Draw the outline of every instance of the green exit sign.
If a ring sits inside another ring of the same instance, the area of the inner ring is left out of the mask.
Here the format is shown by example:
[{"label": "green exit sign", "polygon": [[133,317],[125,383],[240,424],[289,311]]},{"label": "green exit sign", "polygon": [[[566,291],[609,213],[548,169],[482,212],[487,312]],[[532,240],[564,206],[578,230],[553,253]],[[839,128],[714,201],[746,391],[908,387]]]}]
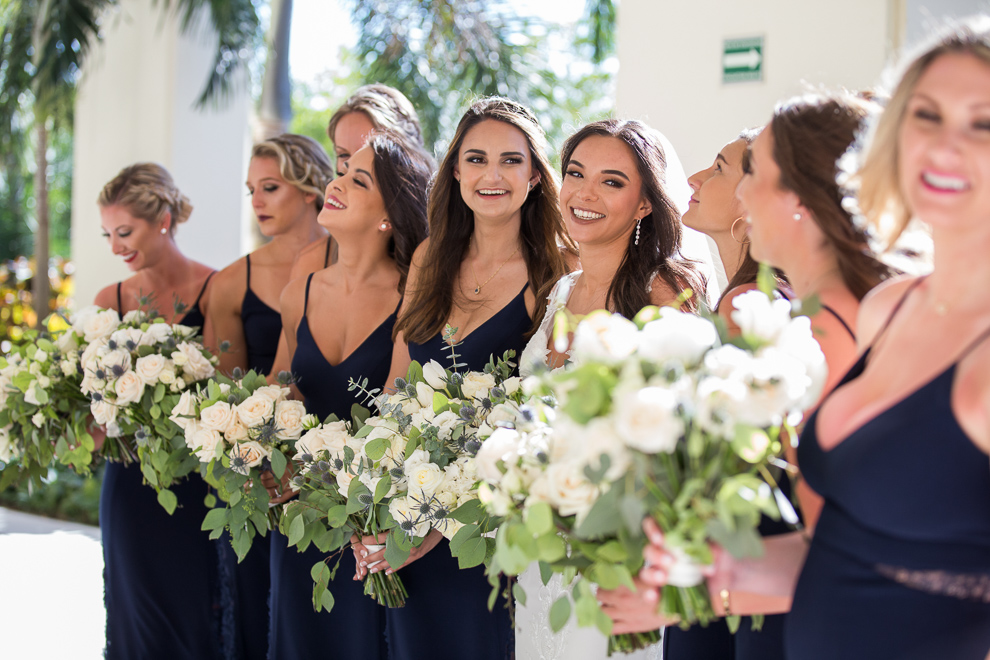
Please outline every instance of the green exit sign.
[{"label": "green exit sign", "polygon": [[727,39],[723,41],[722,60],[722,79],[723,83],[758,81],[763,79],[764,48],[764,40],[762,36],[749,38]]}]

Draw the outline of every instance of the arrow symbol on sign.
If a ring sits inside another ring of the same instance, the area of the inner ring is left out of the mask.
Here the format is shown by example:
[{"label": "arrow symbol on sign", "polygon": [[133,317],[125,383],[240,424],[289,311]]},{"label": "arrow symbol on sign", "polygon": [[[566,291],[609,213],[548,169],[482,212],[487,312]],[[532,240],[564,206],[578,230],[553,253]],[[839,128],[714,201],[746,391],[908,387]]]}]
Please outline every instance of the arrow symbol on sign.
[{"label": "arrow symbol on sign", "polygon": [[747,51],[726,53],[723,58],[723,65],[725,69],[754,69],[758,68],[762,58],[760,53],[757,49],[753,48]]}]

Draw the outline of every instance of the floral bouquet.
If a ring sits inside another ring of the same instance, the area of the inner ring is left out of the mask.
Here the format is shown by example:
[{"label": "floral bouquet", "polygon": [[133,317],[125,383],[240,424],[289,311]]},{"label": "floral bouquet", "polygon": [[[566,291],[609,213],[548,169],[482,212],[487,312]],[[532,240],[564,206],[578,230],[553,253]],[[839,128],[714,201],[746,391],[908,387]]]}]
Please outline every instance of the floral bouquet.
[{"label": "floral bouquet", "polygon": [[[287,469],[288,458],[304,429],[306,414],[303,402],[288,400],[289,388],[278,385],[268,385],[264,376],[250,370],[243,378],[235,368],[235,381],[222,375],[210,380],[198,395],[185,391],[172,412],[171,419],[184,428],[185,443],[203,465],[205,479],[216,488],[226,507],[211,510],[204,520],[203,529],[211,531],[210,538],[219,538],[224,528],[229,530],[233,547],[240,561],[245,557],[256,534],[266,535],[268,530],[277,528],[280,509],[270,505],[269,494],[261,484],[262,473],[269,470],[280,480]],[[316,423],[315,418],[309,420],[310,426]]]},{"label": "floral bouquet", "polygon": [[[25,477],[37,484],[48,472],[49,466],[56,457],[61,463],[72,465],[79,473],[88,474],[95,442],[88,431],[89,399],[80,391],[81,375],[77,346],[82,337],[79,327],[50,332],[28,331],[24,340],[0,359],[0,462],[8,465],[0,478],[0,491]],[[11,461],[16,461],[18,469],[9,469]]]},{"label": "floral bouquet", "polygon": [[[800,421],[800,412],[815,402],[825,379],[825,362],[806,316],[794,316],[790,302],[755,291],[735,297],[733,317],[742,335],[729,339],[722,324],[667,308],[645,308],[634,321],[597,311],[578,324],[573,339],[574,366],[525,383],[534,393],[552,393],[558,402],[557,410],[540,413],[547,423],[500,430],[482,446],[477,459],[479,476],[487,481],[480,494],[492,514],[504,517],[497,536],[497,551],[489,570],[517,574],[538,560],[544,582],[556,571],[566,584],[576,580],[572,593],[561,595],[551,608],[551,626],[558,631],[575,611],[579,625],[596,625],[607,635],[612,623],[600,608],[589,582],[611,590],[621,585],[634,589],[632,577],[642,566],[646,540],[640,524],[645,516],[653,516],[664,531],[666,544],[677,560],[668,570],[669,584],[662,590],[661,613],[679,618],[684,626],[714,618],[701,570],[711,559],[709,542],[718,542],[736,557],[757,556],[763,551],[757,528],[761,514],[796,522],[794,511],[778,487],[782,432]],[[659,641],[659,633],[610,636],[609,651],[631,651]]]},{"label": "floral bouquet", "polygon": [[196,329],[178,324],[168,324],[161,318],[140,310],[127,313],[116,328],[112,328],[113,311],[95,312],[103,318],[98,324],[107,330],[87,344],[80,357],[84,375],[79,389],[91,399],[90,409],[95,421],[107,427],[107,437],[101,453],[109,459],[129,463],[138,459],[144,479],[158,492],[158,500],[170,514],[174,511],[178,500],[168,487],[197,468],[198,463],[185,446],[181,427],[168,418],[186,389],[213,376],[216,359],[197,341]]}]

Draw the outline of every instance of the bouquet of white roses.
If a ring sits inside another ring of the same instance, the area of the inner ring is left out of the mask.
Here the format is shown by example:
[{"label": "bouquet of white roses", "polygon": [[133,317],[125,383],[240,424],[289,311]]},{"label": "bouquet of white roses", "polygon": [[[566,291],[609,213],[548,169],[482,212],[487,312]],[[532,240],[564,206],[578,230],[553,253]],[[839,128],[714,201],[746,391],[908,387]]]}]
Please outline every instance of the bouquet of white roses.
[{"label": "bouquet of white roses", "polygon": [[197,468],[198,463],[190,454],[183,441],[181,428],[168,418],[184,390],[213,376],[216,359],[197,341],[197,329],[178,324],[170,324],[141,310],[127,312],[117,328],[111,328],[112,311],[96,312],[104,316],[107,331],[90,341],[82,352],[81,363],[84,375],[79,389],[91,399],[90,409],[95,421],[108,429],[102,452],[105,457],[127,463],[138,459],[144,479],[157,491],[159,501],[170,514],[178,502],[168,487]]},{"label": "bouquet of white roses", "polygon": [[226,507],[210,510],[203,524],[203,529],[211,531],[211,538],[219,538],[224,528],[229,529],[232,545],[240,561],[246,555],[256,534],[266,535],[268,530],[277,528],[280,508],[270,506],[269,495],[261,483],[262,472],[271,471],[277,480],[282,478],[297,440],[304,429],[305,407],[301,401],[288,400],[289,388],[278,385],[268,385],[264,376],[251,371],[241,377],[235,369],[235,380],[220,376],[210,380],[198,394],[184,392],[170,418],[184,429],[185,443],[204,466],[204,476],[217,490]]},{"label": "bouquet of white roses", "polygon": [[[570,617],[573,605],[579,625],[595,625],[609,635],[612,623],[600,608],[589,582],[610,589],[623,585],[633,589],[632,575],[640,569],[646,540],[641,527],[643,516],[653,516],[664,531],[666,543],[678,560],[668,571],[670,579],[661,596],[661,612],[688,625],[713,619],[700,568],[711,560],[709,545],[713,540],[738,557],[759,555],[763,548],[756,529],[762,515],[796,517],[777,485],[781,432],[799,421],[801,411],[815,402],[825,377],[824,359],[806,316],[792,316],[791,303],[756,291],[735,297],[733,317],[743,332],[732,339],[716,323],[669,308],[645,308],[633,322],[605,312],[594,312],[576,327],[573,342],[574,366],[526,384],[538,393],[553,393],[558,409],[543,414],[549,425],[499,431],[478,452],[479,475],[487,481],[481,495],[494,514],[503,516],[491,569],[517,574],[538,560],[544,580],[557,571],[568,584],[578,575],[572,594],[563,594],[551,607],[551,626],[558,631]],[[632,651],[659,640],[658,632],[610,637],[610,651]]]},{"label": "bouquet of white roses", "polygon": [[[95,442],[88,431],[89,400],[80,390],[81,375],[78,352],[75,347],[81,339],[76,328],[64,328],[56,330],[40,332],[32,330],[5,356],[0,357],[0,463],[7,464],[0,479],[0,490],[26,477],[39,485],[54,458],[84,474],[88,474]],[[16,460],[16,469],[10,464]]]}]

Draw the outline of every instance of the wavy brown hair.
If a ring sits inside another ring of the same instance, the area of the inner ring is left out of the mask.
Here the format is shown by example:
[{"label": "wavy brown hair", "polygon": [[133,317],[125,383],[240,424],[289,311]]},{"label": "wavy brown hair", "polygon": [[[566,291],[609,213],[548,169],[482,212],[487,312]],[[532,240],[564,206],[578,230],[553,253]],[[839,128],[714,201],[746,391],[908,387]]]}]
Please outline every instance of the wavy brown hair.
[{"label": "wavy brown hair", "polygon": [[428,234],[427,214],[427,190],[433,171],[432,158],[417,145],[399,133],[390,131],[375,131],[371,135],[366,143],[374,155],[374,173],[393,232],[388,247],[389,254],[394,260],[400,272],[399,291],[404,291],[405,285],[414,251]]},{"label": "wavy brown hair", "polygon": [[768,127],[773,138],[773,157],[780,170],[780,187],[794,192],[813,217],[836,257],[844,285],[860,300],[875,286],[896,272],[879,260],[870,247],[865,229],[857,224],[842,203],[844,195],[837,182],[837,161],[845,154],[870,115],[877,110],[875,104],[848,94],[806,94],[778,104]]},{"label": "wavy brown hair", "polygon": [[547,139],[534,114],[522,104],[500,97],[488,97],[475,102],[460,120],[448,150],[439,167],[429,195],[428,210],[430,239],[416,290],[412,292],[409,307],[396,324],[394,333],[403,332],[406,341],[422,343],[442,331],[455,304],[454,284],[458,279],[459,269],[468,249],[474,229],[474,215],[463,199],[453,174],[465,136],[469,130],[486,120],[500,121],[520,130],[528,141],[533,168],[540,174],[540,180],[529,193],[521,208],[520,238],[522,255],[526,263],[529,285],[536,297],[535,319],[538,324],[545,312],[547,295],[557,280],[568,271],[560,248],[575,249],[565,229],[559,208],[557,179],[546,155]]},{"label": "wavy brown hair", "polygon": [[657,275],[676,293],[690,287],[693,294],[684,304],[684,308],[693,311],[698,308],[698,302],[705,289],[704,279],[692,261],[683,258],[680,253],[682,230],[679,211],[665,190],[666,156],[659,135],[652,129],[639,121],[608,119],[587,124],[564,142],[561,157],[562,171],[566,172],[574,151],[581,142],[591,136],[611,137],[623,141],[632,151],[642,182],[642,196],[651,204],[652,212],[642,218],[637,246],[631,233],[625,253],[606,294],[606,307],[630,319],[643,308],[651,304],[650,289]]}]

